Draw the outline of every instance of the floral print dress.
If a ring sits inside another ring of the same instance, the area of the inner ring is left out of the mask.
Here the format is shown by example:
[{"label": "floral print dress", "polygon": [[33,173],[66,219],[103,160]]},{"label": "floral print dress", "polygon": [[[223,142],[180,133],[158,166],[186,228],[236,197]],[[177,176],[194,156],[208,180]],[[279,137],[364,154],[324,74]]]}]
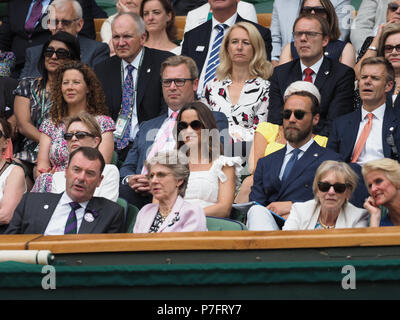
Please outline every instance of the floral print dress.
[{"label": "floral print dress", "polygon": [[[64,134],[66,130],[65,125],[63,122],[59,125],[54,124],[49,118],[44,120],[39,129],[39,131],[49,136],[51,139],[49,158],[52,168],[55,168],[55,172],[64,171],[68,162],[69,154],[66,141],[64,138]],[[52,184],[52,174],[46,173],[42,174],[36,179],[35,184],[32,190],[34,192],[50,192]],[[112,133],[115,129],[115,123],[109,116],[99,115],[95,117],[103,133],[111,131]]]},{"label": "floral print dress", "polygon": [[259,122],[267,121],[269,98],[269,92],[270,82],[259,77],[246,81],[243,87],[237,104],[233,105],[230,98],[228,88],[233,82],[228,78],[222,81],[215,79],[207,83],[203,93],[204,98],[201,99],[202,102],[209,106],[212,111],[216,111],[223,112],[227,117],[229,125],[229,132],[234,141],[237,142],[233,134],[235,133],[241,136],[243,141],[252,141],[254,136],[254,132]]}]

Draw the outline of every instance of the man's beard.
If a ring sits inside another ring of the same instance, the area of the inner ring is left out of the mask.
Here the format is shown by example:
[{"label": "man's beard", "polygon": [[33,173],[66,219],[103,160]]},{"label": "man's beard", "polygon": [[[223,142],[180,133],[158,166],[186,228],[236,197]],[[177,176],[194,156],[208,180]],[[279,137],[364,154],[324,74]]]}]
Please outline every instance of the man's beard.
[{"label": "man's beard", "polygon": [[[312,128],[308,127],[309,128],[300,129],[297,127],[289,126],[291,127],[284,127],[284,134],[285,138],[288,142],[296,144],[305,140],[309,135]],[[292,128],[295,128],[295,130],[293,130]],[[290,130],[288,129],[292,129]]]}]

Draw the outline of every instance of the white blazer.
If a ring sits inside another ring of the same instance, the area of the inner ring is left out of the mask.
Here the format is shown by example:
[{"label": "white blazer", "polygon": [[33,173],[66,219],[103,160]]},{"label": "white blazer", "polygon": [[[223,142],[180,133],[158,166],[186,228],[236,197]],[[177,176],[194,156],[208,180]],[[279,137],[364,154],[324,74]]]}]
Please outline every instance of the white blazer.
[{"label": "white blazer", "polygon": [[[208,14],[210,10],[210,6],[208,2],[203,5],[197,8],[192,10],[187,13],[186,21],[184,31],[185,32],[189,31],[202,24],[206,22],[208,18]],[[255,23],[258,23],[256,10],[253,4],[242,1],[239,1],[237,9],[237,13],[244,19],[251,21]]]},{"label": "white blazer", "polygon": [[[313,199],[306,202],[298,202],[293,204],[291,209],[290,214],[283,227],[282,230],[307,230],[314,229],[319,217],[320,211],[320,206],[315,209],[316,201]],[[344,209],[341,210],[337,219],[335,228],[360,228],[368,226],[368,212],[364,209],[358,208],[348,202]]]}]

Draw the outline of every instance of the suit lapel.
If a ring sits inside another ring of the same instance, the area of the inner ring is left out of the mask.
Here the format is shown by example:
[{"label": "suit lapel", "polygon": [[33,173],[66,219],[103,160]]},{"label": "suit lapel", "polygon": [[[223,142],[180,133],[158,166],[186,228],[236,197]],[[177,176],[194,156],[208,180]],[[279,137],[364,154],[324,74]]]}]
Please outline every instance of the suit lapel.
[{"label": "suit lapel", "polygon": [[179,223],[180,216],[179,214],[183,205],[183,199],[179,196],[178,196],[172,209],[170,213],[159,228],[158,232],[162,232],[164,230],[169,227],[172,227],[173,224],[178,223]]},{"label": "suit lapel", "polygon": [[82,219],[81,225],[78,233],[80,234],[94,233],[96,232],[93,232],[101,219],[102,208],[98,208],[98,206],[96,206],[96,198],[92,198],[88,203],[86,207],[84,215]]},{"label": "suit lapel", "polygon": [[41,230],[40,233],[44,233],[56,208],[61,197],[63,193],[59,193],[61,194],[48,194],[48,196],[44,201],[40,203],[40,207],[38,209],[38,218],[36,223],[38,224],[35,230]]},{"label": "suit lapel", "polygon": [[384,156],[387,158],[391,158],[392,154],[391,149],[386,140],[389,135],[394,133],[396,129],[398,121],[397,121],[395,113],[392,107],[390,107],[386,106],[384,116],[382,128],[382,143]]},{"label": "suit lapel", "polygon": [[327,79],[330,75],[331,70],[331,65],[328,59],[324,57],[323,61],[315,79],[314,84],[318,89],[319,89],[320,93],[324,85],[328,82]]},{"label": "suit lapel", "polygon": [[349,120],[348,119],[347,127],[343,128],[344,129],[342,139],[347,143],[344,143],[345,148],[341,154],[345,155],[345,159],[350,158],[351,158],[356,142],[360,124],[362,119],[360,118],[362,117],[361,108],[354,112],[351,116]]},{"label": "suit lapel", "polygon": [[[139,74],[137,78],[141,80],[137,82],[137,91],[136,102],[137,110],[141,104],[141,102],[143,98],[145,90],[149,84],[149,82],[151,78],[152,73],[151,71],[153,62],[152,59],[150,50],[147,48],[143,47],[143,51],[144,50],[142,63],[139,70]],[[138,109],[136,113],[139,113]]]}]

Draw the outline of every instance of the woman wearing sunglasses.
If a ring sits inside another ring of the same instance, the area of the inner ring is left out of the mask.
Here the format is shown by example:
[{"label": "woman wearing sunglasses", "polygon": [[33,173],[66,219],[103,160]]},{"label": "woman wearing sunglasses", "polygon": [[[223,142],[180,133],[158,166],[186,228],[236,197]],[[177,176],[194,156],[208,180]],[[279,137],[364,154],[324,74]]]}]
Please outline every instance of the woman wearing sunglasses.
[{"label": "woman wearing sunglasses", "polygon": [[203,91],[201,101],[207,105],[211,110],[222,112],[226,115],[229,125],[229,134],[234,142],[251,142],[254,136],[254,132],[259,122],[266,121],[267,119],[269,100],[269,89],[270,83],[268,80],[272,73],[272,64],[266,60],[265,44],[261,36],[256,27],[249,23],[245,22],[239,22],[232,26],[226,33],[222,42],[219,56],[220,58],[220,63],[217,69],[215,79],[209,79]]},{"label": "woman wearing sunglasses", "polygon": [[[354,69],[356,56],[354,47],[351,43],[339,40],[341,33],[339,27],[338,18],[335,9],[330,0],[304,0],[301,5],[300,14],[313,14],[318,15],[327,20],[329,27],[329,42],[325,50],[325,55],[330,58],[347,65]],[[282,50],[279,62],[279,64],[283,64],[298,58],[299,57],[293,41],[287,44]]]},{"label": "woman wearing sunglasses", "polygon": [[207,216],[228,217],[230,213],[234,197],[236,186],[238,186],[240,181],[240,173],[242,161],[240,157],[226,157],[221,155],[222,148],[219,134],[213,114],[206,105],[200,102],[194,102],[186,105],[181,109],[177,119],[177,147],[179,151],[187,155],[189,164],[190,173],[188,185],[184,199],[189,202],[200,205]]},{"label": "woman wearing sunglasses", "polygon": [[[369,57],[375,57],[379,56],[383,57],[391,63],[395,72],[395,85],[392,92],[392,100],[394,105],[400,103],[400,99],[396,99],[398,94],[400,93],[400,8],[399,10],[400,0],[390,3],[389,3],[388,16],[389,22],[379,27],[378,34],[374,37],[376,38],[368,37],[360,52],[355,70],[357,79],[359,80],[361,64],[363,60]],[[360,104],[359,92],[357,91],[357,98],[356,103]],[[396,7],[395,11],[390,10],[391,6]],[[366,45],[370,39],[368,47],[366,49]]]},{"label": "woman wearing sunglasses", "polygon": [[[256,168],[256,165],[259,159],[285,147],[287,141],[285,139],[282,125],[278,125],[270,122],[261,122],[258,126],[255,132],[254,139],[250,152],[248,160],[248,168],[251,175],[245,178],[240,186],[240,190],[235,200],[236,203],[244,203],[249,201],[249,196],[251,187],[253,184],[253,175]],[[295,81],[285,91],[284,96],[286,97],[297,92],[305,91],[314,95],[320,104],[321,99],[319,91],[315,85],[305,81]],[[322,147],[326,147],[328,139],[327,137],[318,135],[313,135],[313,139]],[[300,121],[305,115],[304,113],[295,111],[294,115]],[[283,117],[290,117],[290,114],[282,114]]]},{"label": "woman wearing sunglasses", "polygon": [[371,161],[363,165],[362,172],[364,179],[370,195],[366,200],[364,204],[364,208],[367,209],[370,215],[370,227],[387,226],[400,226],[400,164],[395,160],[384,158],[377,160]]},{"label": "woman wearing sunglasses", "polygon": [[69,154],[64,136],[65,132],[65,122],[67,118],[78,114],[84,110],[94,116],[99,124],[102,131],[102,140],[98,148],[107,163],[110,163],[112,158],[114,145],[113,134],[115,127],[113,120],[108,116],[108,109],[105,102],[105,97],[99,81],[91,68],[86,65],[79,62],[75,62],[61,66],[56,75],[52,93],[53,105],[49,114],[49,118],[45,119],[40,127],[40,146],[38,155],[37,168],[38,174],[49,172],[63,171],[67,163]]},{"label": "woman wearing sunglasses", "polygon": [[1,117],[0,120],[0,151],[3,155],[0,159],[0,234],[4,233],[13,216],[14,211],[27,189],[25,181],[24,171],[20,165],[14,164],[5,157],[4,153],[7,148],[9,143],[11,143],[11,132],[12,134],[11,126],[5,118]]},{"label": "woman wearing sunglasses", "polygon": [[[80,112],[80,113],[68,119],[65,124],[66,132],[64,135],[64,139],[66,142],[69,154],[80,147],[87,147],[98,148],[102,140],[102,131],[95,117],[86,112]],[[114,165],[110,164],[106,164],[102,174],[104,177],[99,187],[95,191],[94,196],[104,197],[113,201],[117,201],[119,194],[119,169]],[[53,174],[49,173],[45,173],[41,175],[36,180],[32,192],[45,192],[60,193],[65,191],[65,171],[58,171]]]},{"label": "woman wearing sunglasses", "polygon": [[153,195],[154,203],[145,205],[139,212],[133,229],[133,233],[180,232],[207,231],[206,218],[203,210],[200,206],[187,202],[184,198],[188,182],[189,170],[185,155],[180,154],[175,151],[170,152],[160,152],[144,163],[148,173],[147,175],[149,182],[150,191]]},{"label": "woman wearing sunglasses", "polygon": [[331,161],[325,161],[319,167],[316,172],[313,184],[313,190],[315,198],[306,202],[293,204],[289,217],[286,221],[282,229],[285,230],[327,229],[340,228],[352,228],[367,227],[368,223],[368,214],[366,210],[356,207],[348,202],[357,185],[358,176],[350,167],[349,165],[343,162]]},{"label": "woman wearing sunglasses", "polygon": [[38,68],[41,75],[39,78],[25,78],[21,80],[15,92],[14,111],[16,118],[18,131],[21,135],[18,139],[18,143],[13,147],[17,152],[14,158],[22,162],[31,181],[29,181],[28,189],[32,188],[32,183],[34,168],[37,158],[39,140],[40,136],[39,127],[47,116],[52,105],[52,100],[51,96],[52,84],[55,80],[56,72],[59,66],[71,60],[80,60],[80,47],[77,38],[66,32],[60,31],[50,37],[48,41],[44,44],[38,64]]}]

